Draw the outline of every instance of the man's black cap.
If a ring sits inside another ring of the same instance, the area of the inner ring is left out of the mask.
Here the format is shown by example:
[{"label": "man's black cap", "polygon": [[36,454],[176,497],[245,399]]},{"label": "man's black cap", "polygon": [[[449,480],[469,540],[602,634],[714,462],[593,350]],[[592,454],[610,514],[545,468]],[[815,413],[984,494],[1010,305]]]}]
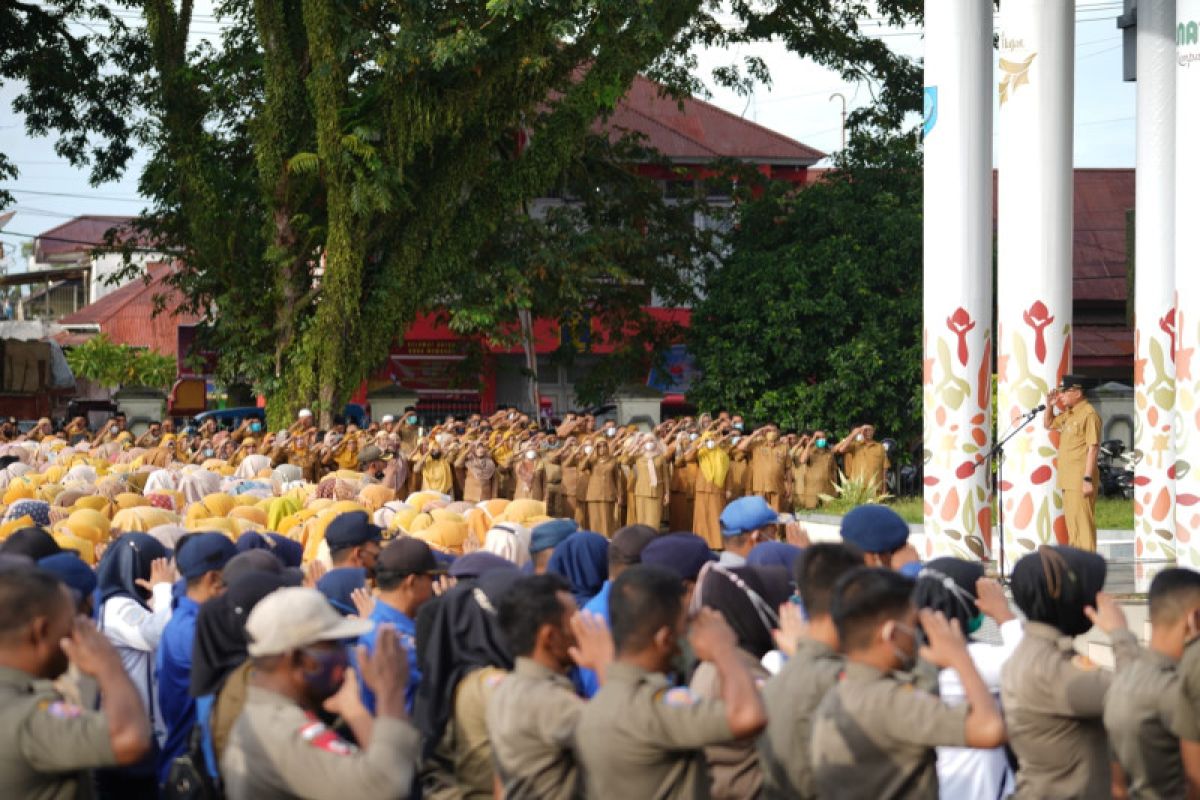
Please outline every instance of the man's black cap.
[{"label": "man's black cap", "polygon": [[446,571],[438,561],[429,545],[422,540],[410,537],[402,537],[391,542],[383,549],[376,563],[376,577],[401,577],[417,574],[439,574]]},{"label": "man's black cap", "polygon": [[365,511],[351,511],[340,514],[328,523],[325,538],[331,552],[359,546],[368,542],[382,540],[382,532],[381,528],[371,523],[370,518]]}]

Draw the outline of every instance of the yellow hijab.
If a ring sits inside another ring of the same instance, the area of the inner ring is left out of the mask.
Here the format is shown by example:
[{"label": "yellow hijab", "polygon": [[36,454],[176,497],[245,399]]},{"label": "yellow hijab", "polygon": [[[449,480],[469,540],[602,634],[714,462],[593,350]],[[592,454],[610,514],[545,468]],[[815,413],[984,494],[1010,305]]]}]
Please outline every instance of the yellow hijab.
[{"label": "yellow hijab", "polygon": [[724,487],[730,464],[729,454],[720,446],[709,448],[706,442],[715,441],[710,434],[705,434],[700,443],[697,457],[701,473],[708,482],[719,489]]}]

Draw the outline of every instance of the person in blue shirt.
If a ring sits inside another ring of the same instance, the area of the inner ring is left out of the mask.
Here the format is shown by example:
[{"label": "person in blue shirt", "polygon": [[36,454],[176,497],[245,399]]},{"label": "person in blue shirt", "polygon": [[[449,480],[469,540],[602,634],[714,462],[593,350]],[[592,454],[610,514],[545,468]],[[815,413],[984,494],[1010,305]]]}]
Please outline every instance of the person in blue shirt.
[{"label": "person in blue shirt", "polygon": [[[373,630],[358,639],[358,644],[365,646],[369,654],[373,653],[380,626],[386,624],[394,628],[408,657],[409,671],[405,699],[407,712],[411,714],[421,676],[417,661],[416,634],[416,617],[421,606],[433,597],[433,587],[436,576],[444,571],[428,545],[419,539],[407,537],[391,541],[380,553],[374,570],[378,597],[369,618],[374,624]],[[375,697],[358,673],[362,701],[369,711],[375,713]]]},{"label": "person in blue shirt", "polygon": [[[646,525],[630,525],[617,530],[614,534],[608,548],[608,576],[597,594],[583,606],[583,610],[599,616],[605,621],[606,625],[610,625],[609,598],[613,581],[628,567],[640,563],[642,550],[658,536],[657,531]],[[576,677],[575,682],[581,695],[587,698],[592,697],[600,687],[598,676],[591,669],[579,668]]]},{"label": "person in blue shirt", "polygon": [[186,584],[186,593],[180,597],[162,636],[156,656],[157,685],[159,704],[167,732],[166,741],[159,754],[158,778],[160,785],[166,781],[173,760],[184,752],[196,720],[195,702],[189,691],[197,613],[201,604],[221,594],[226,589],[221,572],[226,563],[237,554],[236,546],[225,534],[210,532],[190,535],[180,540],[175,555],[177,568]]}]

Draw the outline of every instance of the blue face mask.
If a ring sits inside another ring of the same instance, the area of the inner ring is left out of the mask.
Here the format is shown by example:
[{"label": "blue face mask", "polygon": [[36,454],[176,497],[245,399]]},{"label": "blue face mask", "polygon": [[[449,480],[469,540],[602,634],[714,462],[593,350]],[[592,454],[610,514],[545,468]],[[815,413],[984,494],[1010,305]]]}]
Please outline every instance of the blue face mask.
[{"label": "blue face mask", "polygon": [[744,431],[744,423],[734,423],[733,426],[736,430],[740,431]]},{"label": "blue face mask", "polygon": [[407,420],[408,424],[413,425],[417,424],[419,418],[415,416],[409,416]]},{"label": "blue face mask", "polygon": [[258,422],[253,422],[250,427],[251,432],[261,432],[262,428],[262,424]]},{"label": "blue face mask", "polygon": [[816,440],[816,446],[819,448],[825,448],[827,445],[827,440],[824,438],[820,438]]},{"label": "blue face mask", "polygon": [[333,696],[342,685],[349,662],[349,657],[346,648],[340,647],[333,650],[324,650],[310,649],[302,651],[317,664],[313,670],[304,672],[306,682],[313,695],[323,700]]}]

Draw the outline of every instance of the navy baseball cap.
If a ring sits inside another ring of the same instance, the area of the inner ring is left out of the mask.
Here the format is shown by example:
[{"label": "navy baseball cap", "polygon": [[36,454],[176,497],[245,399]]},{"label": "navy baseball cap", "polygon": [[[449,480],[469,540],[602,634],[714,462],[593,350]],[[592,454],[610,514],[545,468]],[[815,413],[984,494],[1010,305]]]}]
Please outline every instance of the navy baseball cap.
[{"label": "navy baseball cap", "polygon": [[226,535],[216,532],[200,532],[187,537],[175,553],[176,565],[182,577],[189,580],[201,577],[207,572],[222,570],[231,559],[238,554],[236,546]]},{"label": "navy baseball cap", "polygon": [[328,523],[326,530],[325,538],[331,552],[359,546],[371,541],[382,541],[382,529],[372,523],[366,511],[351,511],[340,514]]},{"label": "navy baseball cap", "polygon": [[722,535],[728,537],[738,536],[763,527],[781,522],[780,514],[771,508],[762,496],[747,496],[733,501],[724,509],[719,518]]},{"label": "navy baseball cap", "polygon": [[909,526],[893,509],[879,504],[868,504],[854,508],[842,518],[841,533],[843,540],[856,546],[865,553],[881,554],[894,552],[906,544],[909,536]]},{"label": "navy baseball cap", "polygon": [[710,549],[704,539],[690,532],[677,532],[657,537],[646,545],[640,553],[640,563],[665,568],[677,573],[683,580],[695,580],[704,564],[718,559]]}]

